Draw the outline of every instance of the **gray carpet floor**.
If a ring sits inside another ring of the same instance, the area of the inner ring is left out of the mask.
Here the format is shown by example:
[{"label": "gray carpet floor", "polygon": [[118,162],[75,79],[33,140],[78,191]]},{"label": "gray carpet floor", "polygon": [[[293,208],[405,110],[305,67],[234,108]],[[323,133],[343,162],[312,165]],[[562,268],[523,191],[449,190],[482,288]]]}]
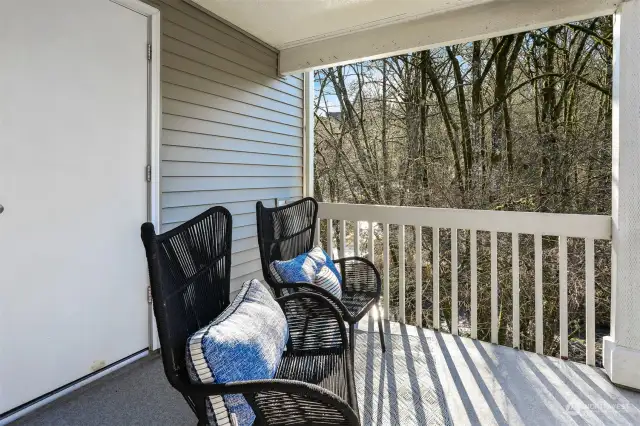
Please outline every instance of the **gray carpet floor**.
[{"label": "gray carpet floor", "polygon": [[[600,369],[481,342],[394,323],[385,323],[387,348],[386,354],[381,352],[379,337],[373,323],[365,320],[359,326],[356,348],[356,381],[362,425],[520,425],[584,425],[640,425],[640,393],[618,388],[612,385]],[[67,396],[14,423],[18,425],[92,426],[113,425],[195,425],[195,418],[182,398],[167,384],[159,357],[153,356],[129,366]]]}]

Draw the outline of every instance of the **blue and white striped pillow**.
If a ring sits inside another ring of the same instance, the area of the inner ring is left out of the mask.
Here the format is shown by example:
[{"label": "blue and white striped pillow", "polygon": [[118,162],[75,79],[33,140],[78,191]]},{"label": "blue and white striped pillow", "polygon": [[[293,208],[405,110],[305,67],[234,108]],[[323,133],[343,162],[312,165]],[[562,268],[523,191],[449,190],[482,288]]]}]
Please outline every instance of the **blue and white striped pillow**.
[{"label": "blue and white striped pillow", "polygon": [[328,291],[339,299],[343,298],[342,297],[342,293],[341,282],[338,276],[325,264],[318,272],[314,280],[314,284]]},{"label": "blue and white striped pillow", "polygon": [[342,277],[329,255],[320,247],[315,247],[307,253],[303,253],[295,258],[288,261],[275,261],[270,264],[270,271],[276,281],[280,283],[292,283],[303,282],[316,285],[328,291],[339,299],[342,297]]},{"label": "blue and white striped pillow", "polygon": [[318,269],[317,261],[310,256],[309,253],[304,253],[288,261],[275,261],[270,264],[270,272],[278,283],[297,283],[302,282],[312,284]]},{"label": "blue and white striped pillow", "polygon": [[[207,383],[225,383],[248,380],[269,379],[273,378],[281,359],[289,335],[286,319],[280,307],[268,291],[257,279],[244,283],[239,293],[232,303],[211,323],[194,334],[188,339],[186,351],[186,361],[190,379],[194,384]],[[206,401],[209,422],[214,425],[252,425],[255,420],[255,414],[243,396],[238,395],[210,396]]]}]

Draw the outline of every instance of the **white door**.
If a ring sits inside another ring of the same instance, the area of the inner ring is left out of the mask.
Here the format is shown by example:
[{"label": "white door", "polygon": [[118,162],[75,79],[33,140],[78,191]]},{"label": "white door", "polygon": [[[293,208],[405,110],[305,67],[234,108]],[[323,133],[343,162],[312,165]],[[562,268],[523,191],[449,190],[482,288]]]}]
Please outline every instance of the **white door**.
[{"label": "white door", "polygon": [[147,161],[147,138],[148,66],[147,62],[148,18],[108,0],[1,0],[0,5],[0,203],[5,209],[0,215],[0,414],[148,347],[148,308],[146,302],[147,271],[138,227],[147,219],[147,185],[144,174]]}]

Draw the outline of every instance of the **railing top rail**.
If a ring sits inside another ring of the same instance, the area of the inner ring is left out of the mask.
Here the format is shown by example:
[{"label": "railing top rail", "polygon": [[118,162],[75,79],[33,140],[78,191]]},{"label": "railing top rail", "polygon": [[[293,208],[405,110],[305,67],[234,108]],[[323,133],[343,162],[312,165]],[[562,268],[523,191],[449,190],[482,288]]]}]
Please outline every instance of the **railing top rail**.
[{"label": "railing top rail", "polygon": [[405,225],[414,225],[443,228],[472,229],[482,231],[490,231],[526,234],[537,234],[557,236],[611,240],[612,220],[610,216],[597,215],[561,214],[549,213],[473,210],[418,207],[345,204],[337,203],[319,203],[319,218],[355,221],[368,221],[381,223]]}]

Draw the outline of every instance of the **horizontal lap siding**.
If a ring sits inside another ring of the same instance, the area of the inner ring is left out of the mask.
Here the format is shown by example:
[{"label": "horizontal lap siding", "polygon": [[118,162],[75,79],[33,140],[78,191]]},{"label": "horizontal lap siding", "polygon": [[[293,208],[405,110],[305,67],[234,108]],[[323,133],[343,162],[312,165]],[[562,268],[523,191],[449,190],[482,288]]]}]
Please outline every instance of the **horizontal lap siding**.
[{"label": "horizontal lap siding", "polygon": [[301,198],[303,181],[303,76],[278,77],[277,72],[277,54],[254,40],[181,0],[145,0],[160,11],[162,16],[161,33],[162,124],[161,150],[162,232],[170,229],[215,205],[225,205],[233,214],[232,294],[247,279],[262,278],[256,234],[255,203],[260,200],[273,206],[274,199]]}]

